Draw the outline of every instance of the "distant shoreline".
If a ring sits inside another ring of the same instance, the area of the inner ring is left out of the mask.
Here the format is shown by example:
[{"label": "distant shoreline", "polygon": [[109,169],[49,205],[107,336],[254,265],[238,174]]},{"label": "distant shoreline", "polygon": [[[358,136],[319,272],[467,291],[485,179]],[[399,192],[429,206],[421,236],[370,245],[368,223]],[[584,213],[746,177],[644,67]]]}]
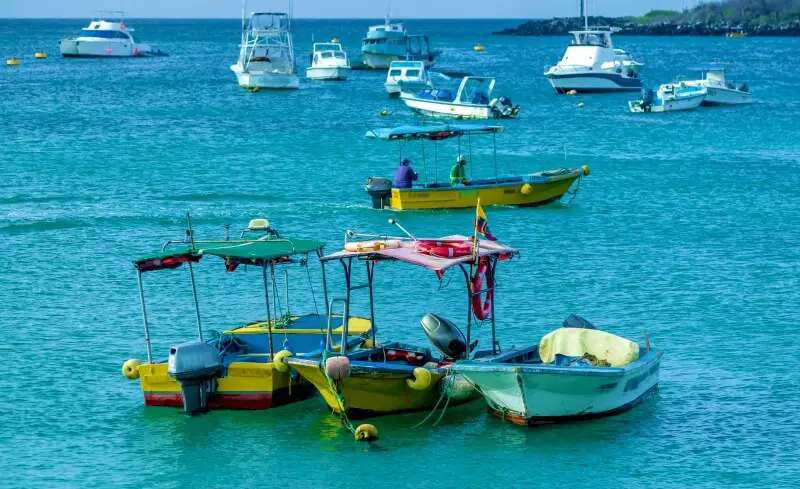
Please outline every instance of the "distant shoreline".
[{"label": "distant shoreline", "polygon": [[[724,36],[729,33],[742,31],[741,25],[725,22],[675,22],[665,21],[644,23],[635,21],[630,17],[590,17],[589,24],[617,28],[616,35],[659,36]],[[577,18],[552,18],[554,19],[530,20],[513,28],[509,28],[493,32],[492,35],[509,36],[559,36],[568,35],[569,31],[583,29],[583,23]],[[747,36],[772,37],[789,37],[800,36],[800,20],[791,22],[759,25],[745,30]]]}]

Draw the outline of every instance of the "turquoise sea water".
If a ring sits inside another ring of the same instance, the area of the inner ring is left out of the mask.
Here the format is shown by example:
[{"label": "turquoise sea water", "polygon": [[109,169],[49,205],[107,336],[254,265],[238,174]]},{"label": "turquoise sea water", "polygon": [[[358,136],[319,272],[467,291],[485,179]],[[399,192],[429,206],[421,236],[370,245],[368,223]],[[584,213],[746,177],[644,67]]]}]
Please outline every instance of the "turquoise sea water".
[{"label": "turquoise sea water", "polygon": [[[185,212],[191,212],[199,237],[220,237],[227,222],[237,231],[252,217],[268,217],[283,234],[324,239],[330,251],[341,245],[344,230],[390,232],[386,217],[395,217],[417,235],[469,233],[473,211],[388,213],[371,210],[362,186],[368,176],[389,175],[396,164],[397,146],[364,139],[367,128],[420,122],[399,104],[384,97],[382,73],[357,72],[345,83],[303,82],[300,91],[250,93],[238,88],[228,66],[236,61],[238,21],[129,21],[145,41],[173,55],[167,58],[123,60],[60,59],[57,39],[76,32],[86,21],[0,20],[0,58],[21,57],[19,68],[0,67],[0,350],[0,467],[6,467],[3,487],[368,487],[658,487],[790,487],[800,484],[798,366],[800,171],[800,41],[793,39],[654,38],[618,37],[616,42],[645,62],[645,82],[657,86],[701,62],[719,60],[735,63],[730,77],[750,83],[756,103],[748,107],[703,109],[691,113],[641,116],[627,113],[627,95],[555,96],[540,72],[561,57],[567,38],[494,38],[487,33],[515,21],[413,21],[409,28],[427,33],[443,52],[440,65],[498,77],[498,89],[523,107],[498,140],[499,172],[511,174],[563,167],[566,144],[569,166],[588,164],[593,170],[574,202],[537,209],[488,208],[492,232],[522,251],[521,259],[501,268],[496,309],[503,346],[532,344],[574,311],[610,331],[641,341],[644,330],[665,353],[659,395],[624,415],[583,423],[523,430],[487,416],[482,401],[448,410],[439,426],[413,429],[426,413],[375,419],[382,439],[373,446],[356,444],[318,398],[266,412],[217,412],[190,418],[171,408],[144,408],[139,384],[122,378],[119,367],[129,357],[145,358],[135,274],[130,260],[183,233]],[[377,267],[378,338],[426,343],[418,318],[434,310],[461,323],[463,292],[459,279],[440,292],[433,273],[396,264]],[[222,330],[263,316],[258,271],[226,273],[218,262],[195,267],[205,328]],[[164,359],[168,347],[195,334],[188,272],[182,269],[145,276],[155,355]],[[312,34],[320,41],[336,35],[353,54],[369,21],[296,21],[297,58],[304,71]],[[313,311],[302,273],[292,269],[292,311]],[[490,139],[474,140],[475,176],[493,174]],[[440,145],[439,175],[443,178],[458,148]],[[342,290],[340,270],[331,267],[331,293]],[[420,161],[418,144],[403,151]],[[47,50],[48,60],[33,60],[37,49]],[[471,50],[477,41],[487,45],[485,54]]]}]

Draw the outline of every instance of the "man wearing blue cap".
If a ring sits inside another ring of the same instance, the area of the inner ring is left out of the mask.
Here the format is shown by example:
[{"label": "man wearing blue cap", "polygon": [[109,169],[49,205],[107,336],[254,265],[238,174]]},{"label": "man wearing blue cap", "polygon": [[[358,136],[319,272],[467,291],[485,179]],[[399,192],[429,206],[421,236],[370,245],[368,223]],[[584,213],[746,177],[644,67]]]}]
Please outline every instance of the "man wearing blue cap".
[{"label": "man wearing blue cap", "polygon": [[410,160],[407,158],[403,158],[398,168],[394,171],[393,186],[395,188],[412,188],[413,183],[411,182],[418,180],[418,175],[410,166]]}]

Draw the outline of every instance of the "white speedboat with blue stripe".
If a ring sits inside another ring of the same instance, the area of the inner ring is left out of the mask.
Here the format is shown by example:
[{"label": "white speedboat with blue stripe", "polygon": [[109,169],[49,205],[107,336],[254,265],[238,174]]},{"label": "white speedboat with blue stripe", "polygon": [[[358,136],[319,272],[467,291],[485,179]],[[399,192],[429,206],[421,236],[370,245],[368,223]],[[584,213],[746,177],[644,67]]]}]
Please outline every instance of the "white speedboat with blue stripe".
[{"label": "white speedboat with blue stripe", "polygon": [[463,78],[457,91],[445,89],[425,89],[416,93],[404,92],[400,94],[401,100],[416,113],[434,117],[444,117],[460,119],[474,119],[509,118],[516,117],[520,110],[519,106],[514,106],[511,100],[507,97],[495,97],[493,94],[495,79],[491,77],[475,77],[469,76]]},{"label": "white speedboat with blue stripe", "polygon": [[62,39],[59,43],[60,51],[63,57],[126,57],[165,56],[161,51],[153,52],[148,44],[136,42],[132,34],[134,30],[126,25],[124,21],[124,12],[118,11],[98,11],[93,14],[92,19],[88,27],[82,29],[79,35],[72,38]]},{"label": "white speedboat with blue stripe", "polygon": [[707,89],[703,87],[690,86],[682,82],[665,84],[661,85],[655,95],[655,97],[651,89],[643,89],[641,99],[637,100],[628,101],[630,112],[639,113],[654,112],[652,113],[679,111],[691,110],[695,109],[701,105],[708,93]]}]

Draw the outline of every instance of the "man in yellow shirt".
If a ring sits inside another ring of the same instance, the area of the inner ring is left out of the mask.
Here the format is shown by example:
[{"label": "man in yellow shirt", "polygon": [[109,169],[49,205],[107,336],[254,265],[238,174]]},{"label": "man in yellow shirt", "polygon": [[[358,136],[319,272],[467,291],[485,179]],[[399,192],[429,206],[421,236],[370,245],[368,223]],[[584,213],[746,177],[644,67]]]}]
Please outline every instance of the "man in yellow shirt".
[{"label": "man in yellow shirt", "polygon": [[463,155],[458,155],[456,164],[451,168],[449,180],[451,186],[464,185],[469,185],[472,183],[466,177],[466,160]]}]

